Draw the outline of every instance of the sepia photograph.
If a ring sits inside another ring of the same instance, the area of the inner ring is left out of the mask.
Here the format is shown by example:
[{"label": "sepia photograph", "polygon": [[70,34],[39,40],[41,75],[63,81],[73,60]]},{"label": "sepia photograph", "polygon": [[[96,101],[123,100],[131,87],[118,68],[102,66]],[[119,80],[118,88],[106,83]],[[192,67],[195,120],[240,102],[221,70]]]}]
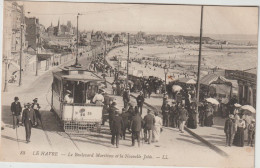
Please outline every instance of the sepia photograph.
[{"label": "sepia photograph", "polygon": [[197,5],[187,4],[137,3],[65,2],[4,0],[3,4],[2,53],[0,162],[47,163],[103,165],[158,166],[191,167],[240,167],[251,168],[255,166],[255,148],[257,88],[259,6]]}]

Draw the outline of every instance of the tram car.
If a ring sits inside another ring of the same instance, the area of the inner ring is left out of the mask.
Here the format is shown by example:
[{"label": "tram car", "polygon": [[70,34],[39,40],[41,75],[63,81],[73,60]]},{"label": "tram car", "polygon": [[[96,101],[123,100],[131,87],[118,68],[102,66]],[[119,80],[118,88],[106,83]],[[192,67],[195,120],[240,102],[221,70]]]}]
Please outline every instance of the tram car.
[{"label": "tram car", "polygon": [[91,131],[95,131],[100,132],[101,129],[103,104],[95,104],[91,101],[95,95],[99,90],[100,85],[104,80],[95,75],[93,72],[86,70],[81,67],[65,67],[60,70],[53,72],[52,94],[51,103],[51,111],[55,113],[61,123],[63,127],[65,132],[70,133],[87,133]]}]

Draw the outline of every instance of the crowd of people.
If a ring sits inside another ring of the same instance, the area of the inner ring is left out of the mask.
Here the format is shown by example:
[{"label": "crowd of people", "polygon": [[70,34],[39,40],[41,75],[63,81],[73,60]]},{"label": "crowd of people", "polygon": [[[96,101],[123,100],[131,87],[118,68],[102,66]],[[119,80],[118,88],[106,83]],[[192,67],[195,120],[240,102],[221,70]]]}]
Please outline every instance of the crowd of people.
[{"label": "crowd of people", "polygon": [[135,145],[136,140],[138,144],[138,147],[140,147],[141,140],[145,141],[146,143],[151,144],[151,142],[158,142],[160,138],[160,134],[162,130],[162,120],[157,112],[153,113],[152,110],[148,109],[146,114],[142,119],[142,116],[137,106],[133,107],[134,106],[130,103],[127,104],[126,108],[123,108],[121,112],[119,110],[116,106],[117,106],[117,102],[112,102],[107,109],[109,116],[109,125],[112,136],[111,139],[111,143],[112,145],[116,145],[117,149],[119,146],[119,140],[121,139],[125,140],[126,139],[126,135],[127,129],[130,134],[131,134],[132,146],[136,146]]}]

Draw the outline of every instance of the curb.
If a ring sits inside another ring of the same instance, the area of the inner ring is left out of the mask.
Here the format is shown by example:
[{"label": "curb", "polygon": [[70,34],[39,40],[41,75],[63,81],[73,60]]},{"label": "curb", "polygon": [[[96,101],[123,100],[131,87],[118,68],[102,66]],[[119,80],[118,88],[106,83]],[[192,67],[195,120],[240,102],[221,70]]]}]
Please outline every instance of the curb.
[{"label": "curb", "polygon": [[205,144],[213,150],[222,156],[227,157],[229,156],[226,152],[222,150],[218,147],[214,145],[197,134],[192,131],[187,127],[185,125],[185,130],[190,134],[199,140],[203,143]]}]

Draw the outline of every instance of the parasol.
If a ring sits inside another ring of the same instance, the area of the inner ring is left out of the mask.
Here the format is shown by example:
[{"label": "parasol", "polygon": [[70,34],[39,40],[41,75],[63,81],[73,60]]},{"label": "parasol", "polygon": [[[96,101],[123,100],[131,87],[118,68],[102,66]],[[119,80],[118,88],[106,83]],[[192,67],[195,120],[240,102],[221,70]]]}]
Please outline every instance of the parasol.
[{"label": "parasol", "polygon": [[173,85],[172,88],[173,93],[174,92],[179,92],[177,91],[183,90],[181,89],[183,88],[178,85]]},{"label": "parasol", "polygon": [[212,104],[218,105],[219,103],[216,99],[212,98],[208,98],[205,100]]},{"label": "parasol", "polygon": [[237,103],[235,103],[234,106],[236,107],[240,107],[243,106]]},{"label": "parasol", "polygon": [[250,105],[245,105],[241,107],[241,109],[249,111],[252,113],[256,113],[256,112],[255,108]]}]

